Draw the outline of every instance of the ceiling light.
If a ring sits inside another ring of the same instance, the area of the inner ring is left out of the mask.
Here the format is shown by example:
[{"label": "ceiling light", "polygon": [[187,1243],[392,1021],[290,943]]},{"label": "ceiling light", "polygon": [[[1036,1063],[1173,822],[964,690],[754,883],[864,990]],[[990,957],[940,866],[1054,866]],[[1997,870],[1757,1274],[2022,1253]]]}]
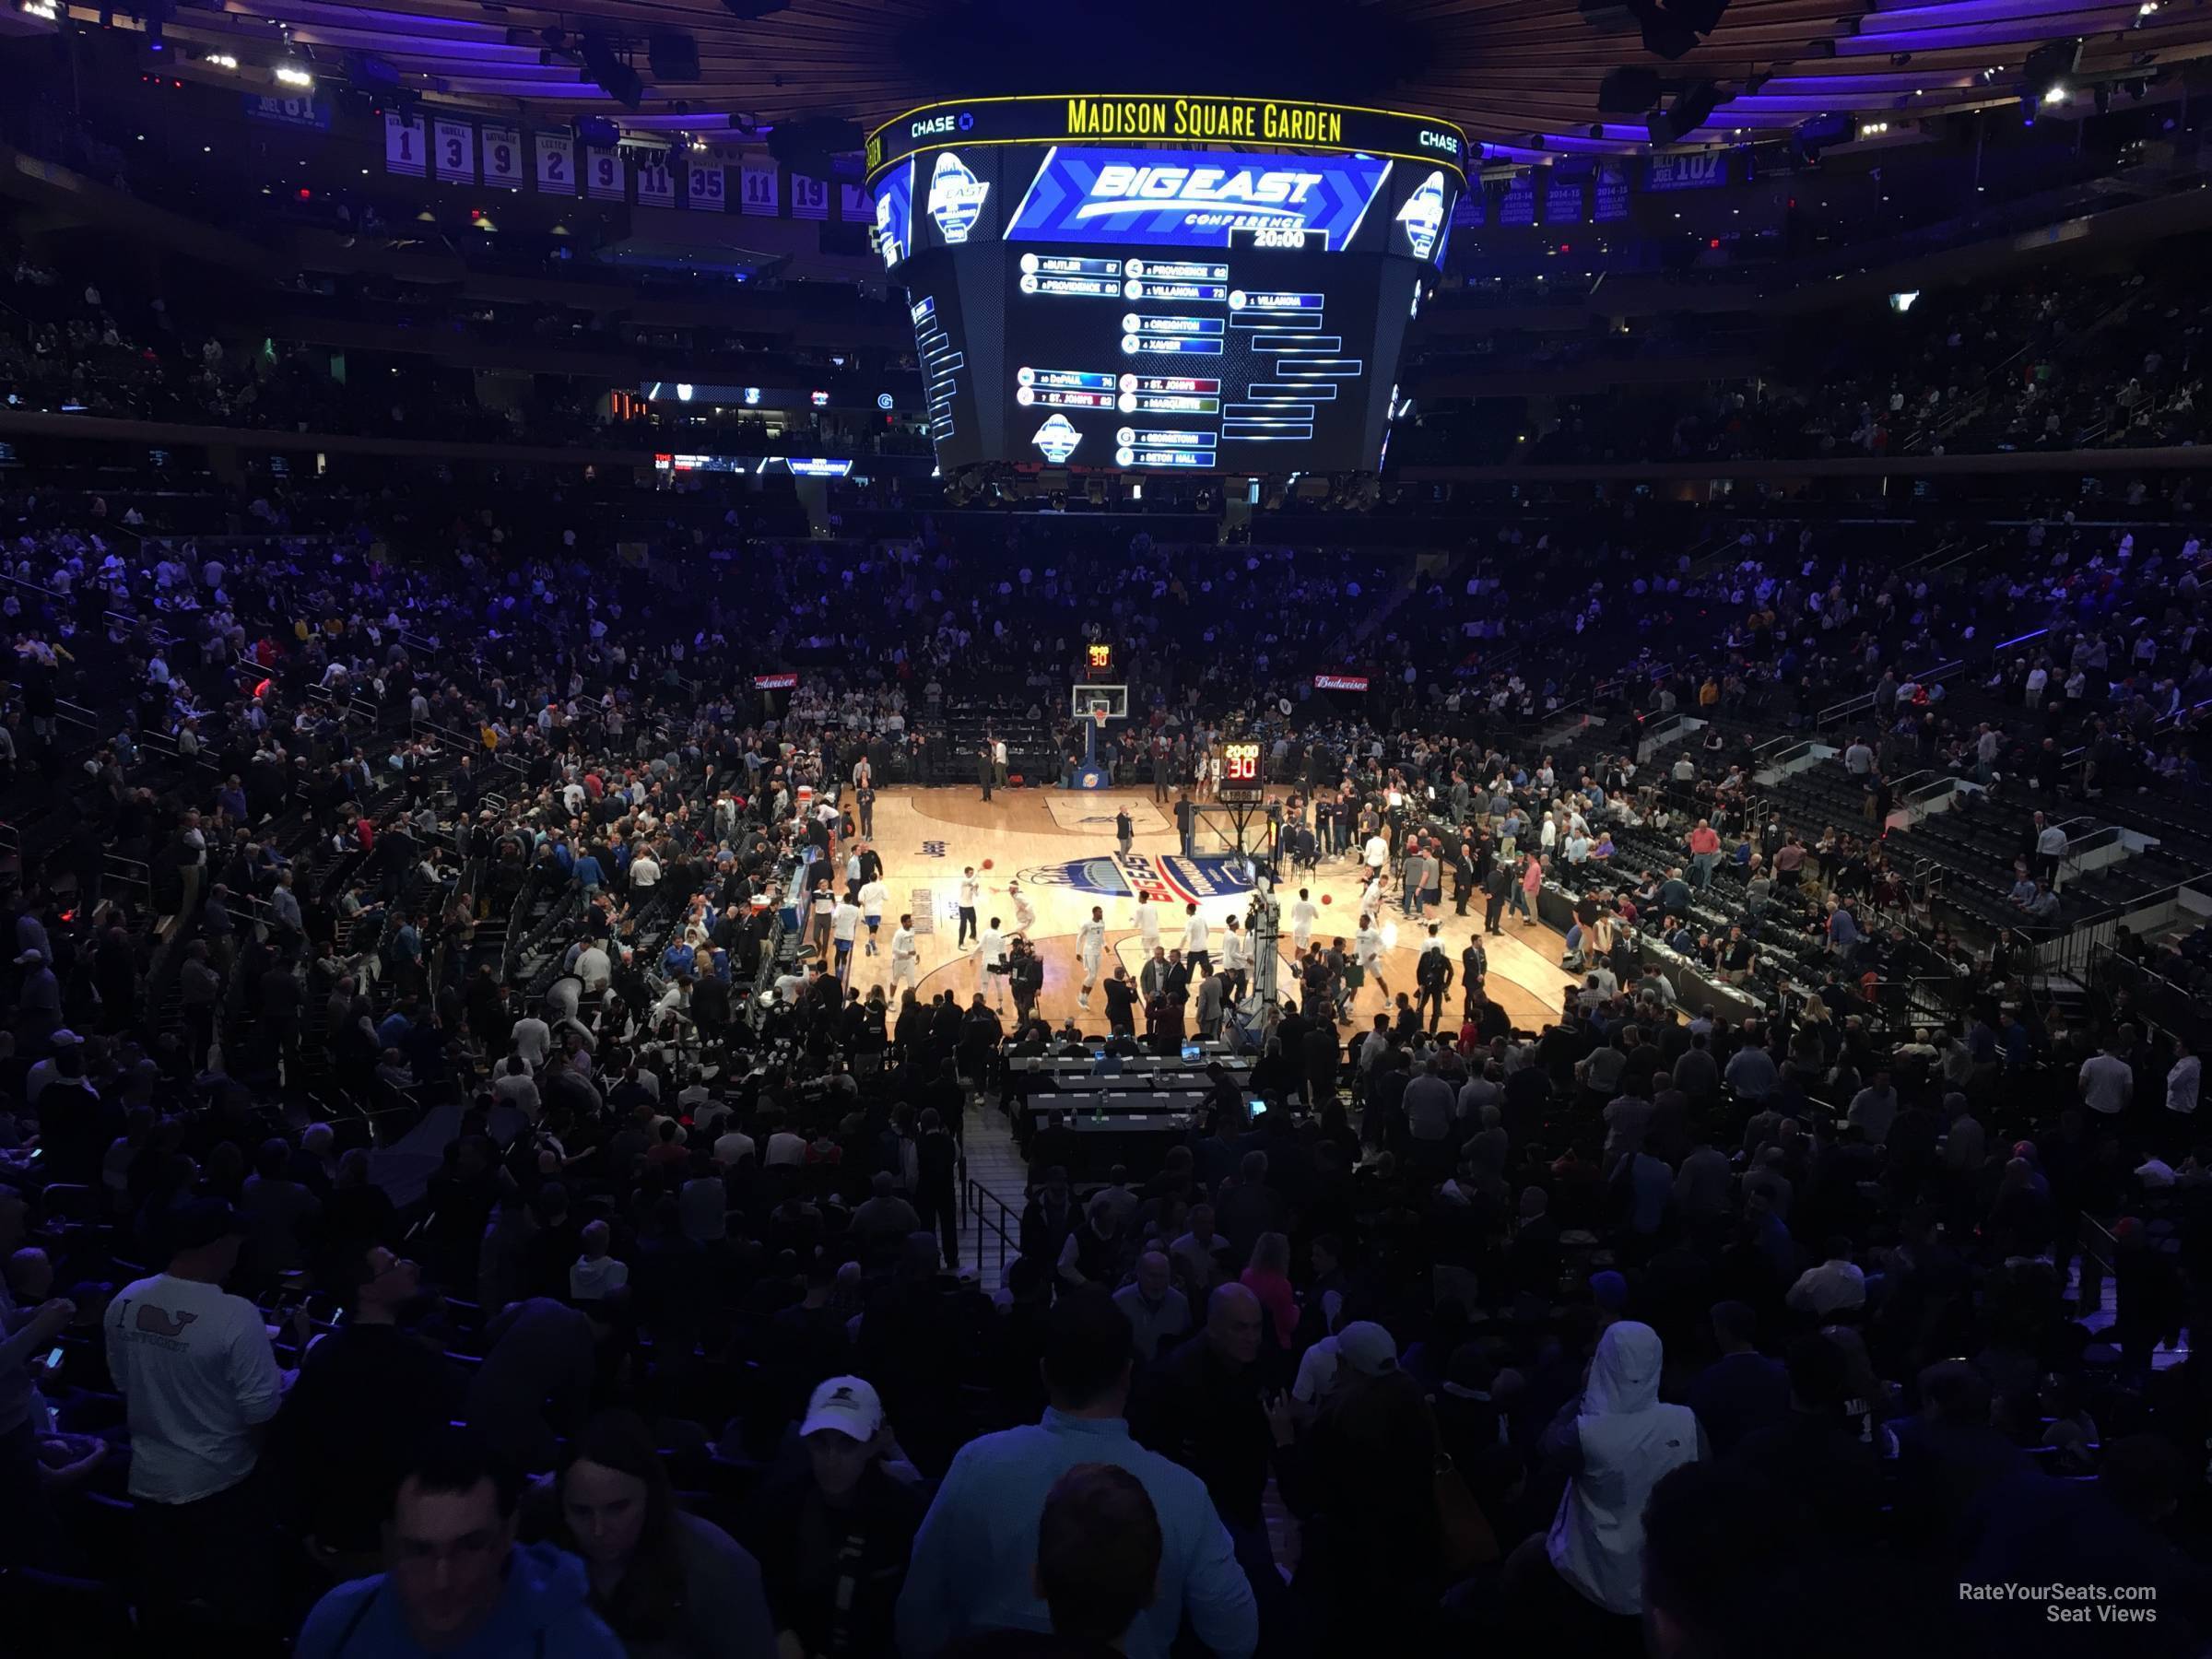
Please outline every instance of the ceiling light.
[{"label": "ceiling light", "polygon": [[2054,85],[2044,93],[2042,101],[2048,104],[2057,105],[2065,102],[2069,95],[2067,89],[2063,86]]},{"label": "ceiling light", "polygon": [[303,89],[312,89],[314,84],[312,73],[293,63],[281,63],[275,67],[274,74],[276,80],[280,84]]}]

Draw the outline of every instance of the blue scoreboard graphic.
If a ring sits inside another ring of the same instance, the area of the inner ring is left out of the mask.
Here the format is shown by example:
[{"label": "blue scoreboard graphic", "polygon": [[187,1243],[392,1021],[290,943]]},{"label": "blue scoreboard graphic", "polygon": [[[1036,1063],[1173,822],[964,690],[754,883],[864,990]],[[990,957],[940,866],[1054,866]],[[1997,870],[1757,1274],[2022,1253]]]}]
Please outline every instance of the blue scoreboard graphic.
[{"label": "blue scoreboard graphic", "polygon": [[1375,469],[1382,462],[1405,331],[1444,259],[1465,181],[1447,139],[1423,129],[1415,150],[1313,154],[1291,149],[1188,148],[1115,142],[965,142],[957,114],[926,121],[928,140],[877,170],[876,247],[892,278],[906,283],[929,378],[932,435],[941,466],[1009,461],[1037,465],[1264,474]]}]

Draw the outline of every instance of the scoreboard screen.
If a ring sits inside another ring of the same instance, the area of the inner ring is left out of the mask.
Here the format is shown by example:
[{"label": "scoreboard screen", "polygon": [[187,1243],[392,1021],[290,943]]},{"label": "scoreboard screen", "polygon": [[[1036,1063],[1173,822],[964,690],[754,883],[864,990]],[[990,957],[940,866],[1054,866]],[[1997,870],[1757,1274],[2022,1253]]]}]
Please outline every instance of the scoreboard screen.
[{"label": "scoreboard screen", "polygon": [[[875,174],[877,253],[907,290],[940,466],[991,461],[1124,470],[1274,473],[1375,469],[1397,406],[1396,365],[1423,287],[1444,259],[1453,207],[1463,188],[1458,131],[1428,122],[1396,136],[1407,148],[1314,153],[1300,148],[1194,148],[1088,135],[1049,143],[962,138],[983,125],[959,111],[884,129],[911,142]],[[1205,129],[1309,134],[1327,128],[1256,117],[1240,126],[1224,116]],[[1108,124],[1148,135],[1136,100]]]},{"label": "scoreboard screen", "polygon": [[1256,741],[1241,740],[1221,744],[1221,773],[1218,790],[1219,800],[1228,804],[1255,804],[1265,799],[1265,786],[1261,763],[1261,745]]}]

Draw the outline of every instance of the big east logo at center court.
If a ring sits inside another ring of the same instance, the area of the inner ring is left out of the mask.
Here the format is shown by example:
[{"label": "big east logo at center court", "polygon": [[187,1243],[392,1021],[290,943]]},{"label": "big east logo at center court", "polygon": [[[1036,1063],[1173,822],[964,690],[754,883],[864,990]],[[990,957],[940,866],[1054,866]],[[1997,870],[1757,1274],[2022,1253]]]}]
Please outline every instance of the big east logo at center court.
[{"label": "big east logo at center court", "polygon": [[1252,890],[1251,865],[1237,854],[1199,854],[1189,857],[1179,855],[1102,855],[1023,870],[1018,879],[1040,887],[1062,887],[1107,897],[1147,899],[1159,905],[1200,902]]}]

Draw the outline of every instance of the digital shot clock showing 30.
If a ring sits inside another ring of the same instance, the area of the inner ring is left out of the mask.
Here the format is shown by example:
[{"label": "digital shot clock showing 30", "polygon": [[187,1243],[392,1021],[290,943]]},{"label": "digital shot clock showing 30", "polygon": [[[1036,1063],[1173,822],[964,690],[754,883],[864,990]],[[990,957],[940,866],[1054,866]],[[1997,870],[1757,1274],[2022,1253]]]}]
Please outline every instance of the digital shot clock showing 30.
[{"label": "digital shot clock showing 30", "polygon": [[1231,741],[1221,745],[1221,771],[1219,796],[1224,803],[1256,803],[1264,798],[1265,791],[1261,770],[1261,745],[1253,741]]}]

